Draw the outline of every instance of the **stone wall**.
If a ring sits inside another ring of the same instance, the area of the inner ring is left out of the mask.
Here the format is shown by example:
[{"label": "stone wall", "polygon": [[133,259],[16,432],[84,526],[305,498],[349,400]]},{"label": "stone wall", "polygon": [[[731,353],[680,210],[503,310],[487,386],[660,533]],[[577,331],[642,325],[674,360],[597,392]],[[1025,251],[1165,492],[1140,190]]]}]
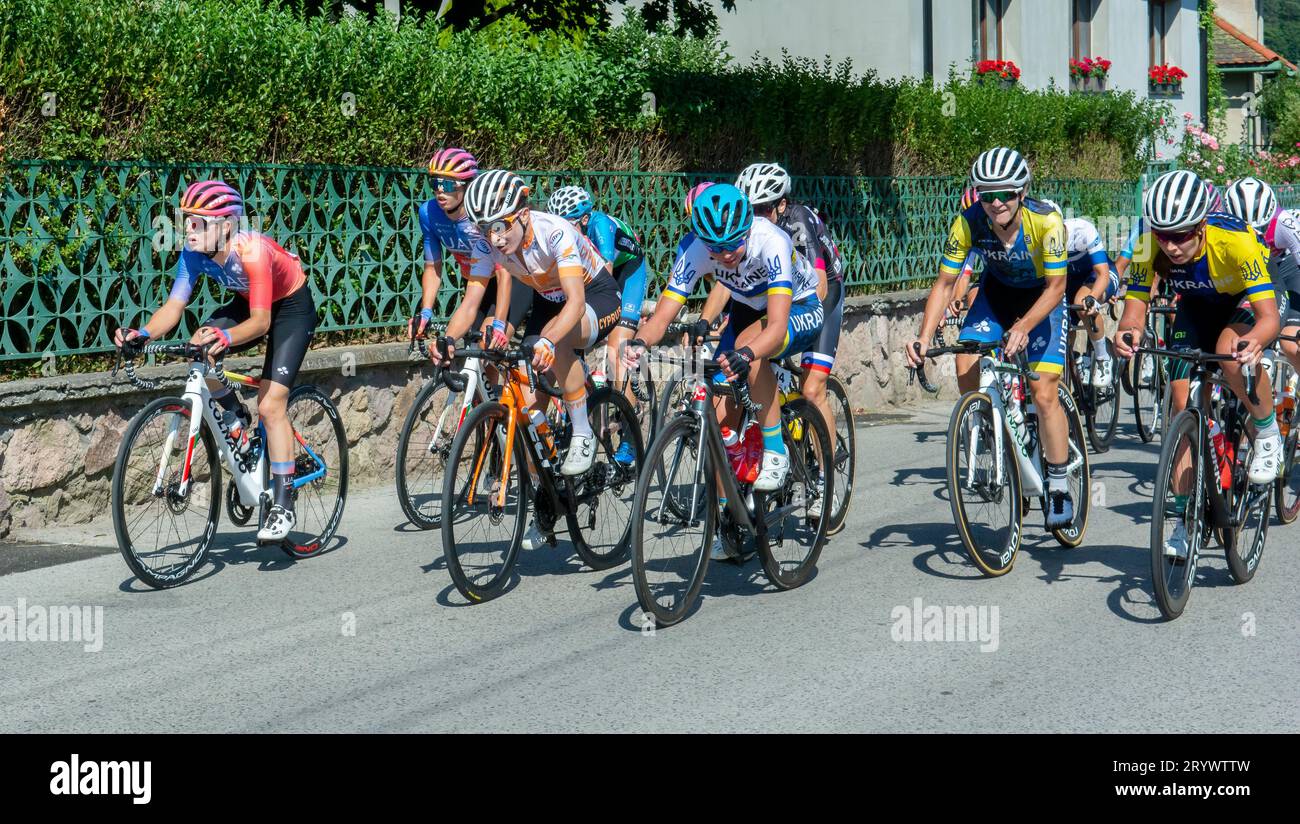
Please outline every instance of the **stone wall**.
[{"label": "stone wall", "polygon": [[[154,397],[181,391],[185,374],[184,363],[140,369],[141,376],[174,381],[159,392],[140,393],[120,374],[116,379],[105,373],[66,376],[0,383],[0,537],[14,537],[51,524],[66,525],[88,522],[108,509],[112,468],[128,420]],[[397,437],[403,420],[428,371],[409,359],[405,344],[381,344],[310,352],[300,378],[323,388],[340,409],[348,442],[352,484],[392,484]],[[926,394],[916,385],[909,386],[902,348],[918,327],[926,292],[914,291],[847,300],[836,372],[846,382],[855,410],[872,411],[919,402]],[[931,369],[931,380],[942,387],[941,397],[956,398],[951,358]],[[260,368],[260,357],[228,360],[229,369],[254,372]]]}]

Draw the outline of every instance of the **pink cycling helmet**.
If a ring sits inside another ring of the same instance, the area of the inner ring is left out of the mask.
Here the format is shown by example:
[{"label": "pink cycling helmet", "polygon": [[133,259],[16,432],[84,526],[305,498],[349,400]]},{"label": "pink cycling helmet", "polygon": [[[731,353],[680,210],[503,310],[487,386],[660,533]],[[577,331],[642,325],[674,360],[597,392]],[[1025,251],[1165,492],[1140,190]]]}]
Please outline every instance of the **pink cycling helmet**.
[{"label": "pink cycling helmet", "polygon": [[180,208],[183,213],[214,217],[235,217],[243,214],[243,201],[238,191],[221,180],[205,180],[189,185],[181,199]]},{"label": "pink cycling helmet", "polygon": [[449,178],[460,181],[468,181],[474,178],[478,172],[478,165],[475,157],[465,150],[453,147],[448,147],[439,151],[433,156],[428,165],[428,170],[431,175]]},{"label": "pink cycling helmet", "polygon": [[979,199],[979,193],[972,185],[963,191],[960,202],[960,208],[963,212],[976,203]]},{"label": "pink cycling helmet", "polygon": [[711,182],[702,182],[691,188],[685,196],[684,207],[685,214],[688,219],[691,217],[693,200],[703,191],[714,184]]}]

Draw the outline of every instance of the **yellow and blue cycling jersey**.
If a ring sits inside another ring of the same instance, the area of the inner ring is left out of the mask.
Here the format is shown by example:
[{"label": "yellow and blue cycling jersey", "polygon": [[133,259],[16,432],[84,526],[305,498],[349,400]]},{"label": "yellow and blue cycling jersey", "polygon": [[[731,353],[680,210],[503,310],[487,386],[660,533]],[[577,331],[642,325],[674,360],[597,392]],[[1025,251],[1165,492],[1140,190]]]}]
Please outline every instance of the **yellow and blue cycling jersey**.
[{"label": "yellow and blue cycling jersey", "polygon": [[1067,235],[1063,220],[1055,210],[1039,201],[1026,198],[1021,209],[1021,229],[1015,242],[1009,250],[996,235],[982,204],[976,203],[959,214],[952,224],[940,264],[941,272],[958,276],[971,250],[977,252],[985,260],[985,272],[1010,287],[1027,288],[1044,285],[1048,277],[1066,276],[1068,259],[1066,242]]},{"label": "yellow and blue cycling jersey", "polygon": [[1186,301],[1234,306],[1245,297],[1252,303],[1275,299],[1274,286],[1267,267],[1267,253],[1254,230],[1242,221],[1225,213],[1212,213],[1207,219],[1203,248],[1196,258],[1185,264],[1173,264],[1160,249],[1153,236],[1142,236],[1134,246],[1136,255],[1127,273],[1128,286],[1127,299],[1149,302],[1151,286],[1156,275]]}]

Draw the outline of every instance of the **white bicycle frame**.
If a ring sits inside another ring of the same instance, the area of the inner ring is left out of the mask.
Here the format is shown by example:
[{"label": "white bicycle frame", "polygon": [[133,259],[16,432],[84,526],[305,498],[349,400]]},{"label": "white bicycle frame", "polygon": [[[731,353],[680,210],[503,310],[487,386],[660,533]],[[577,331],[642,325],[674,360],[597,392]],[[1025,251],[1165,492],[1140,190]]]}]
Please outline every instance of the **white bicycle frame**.
[{"label": "white bicycle frame", "polygon": [[[448,434],[453,437],[460,427],[474,402],[486,400],[486,392],[483,387],[481,359],[477,358],[466,358],[459,374],[465,378],[466,382],[461,405],[455,410],[456,420],[454,428]],[[435,430],[435,436],[431,438],[427,449],[432,455],[440,444],[440,437],[448,421],[448,417],[454,412],[450,405],[444,407],[439,416]]]},{"label": "white bicycle frame", "polygon": [[[217,437],[216,441],[219,454],[233,478],[242,506],[254,507],[264,491],[263,475],[266,450],[261,449],[249,471],[245,472],[235,454],[236,441],[231,435],[207,387],[205,379],[210,367],[196,363],[190,367],[183,398],[192,409],[186,434],[187,442],[179,494],[183,497],[189,492],[194,444],[200,433],[200,427],[206,424]],[[180,416],[172,416],[153,488],[153,495],[161,495],[165,489],[169,458],[180,434]],[[201,414],[193,414],[194,409],[201,409]]]}]

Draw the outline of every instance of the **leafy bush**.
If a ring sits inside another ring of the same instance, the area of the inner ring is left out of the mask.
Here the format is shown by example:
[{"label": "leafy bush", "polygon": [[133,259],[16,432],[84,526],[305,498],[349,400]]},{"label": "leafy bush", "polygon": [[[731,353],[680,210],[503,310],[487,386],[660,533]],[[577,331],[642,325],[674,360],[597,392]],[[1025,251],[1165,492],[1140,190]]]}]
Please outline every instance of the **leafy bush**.
[{"label": "leafy bush", "polygon": [[758,157],[779,158],[805,174],[951,174],[966,167],[977,152],[995,143],[1016,145],[1037,162],[1040,175],[1132,178],[1140,171],[1157,130],[1159,108],[1130,94],[1085,95],[998,88],[953,75],[940,89],[920,80],[882,81],[849,65],[787,57],[740,66],[730,59],[717,39],[648,34],[639,20],[577,39],[554,33],[534,33],[510,17],[478,31],[452,31],[409,14],[395,25],[389,17],[306,18],[286,6],[254,0],[28,0],[0,3],[0,146],[10,158],[138,159],[418,166],[439,144],[465,144],[487,164],[514,168],[676,171],[734,169]]}]

